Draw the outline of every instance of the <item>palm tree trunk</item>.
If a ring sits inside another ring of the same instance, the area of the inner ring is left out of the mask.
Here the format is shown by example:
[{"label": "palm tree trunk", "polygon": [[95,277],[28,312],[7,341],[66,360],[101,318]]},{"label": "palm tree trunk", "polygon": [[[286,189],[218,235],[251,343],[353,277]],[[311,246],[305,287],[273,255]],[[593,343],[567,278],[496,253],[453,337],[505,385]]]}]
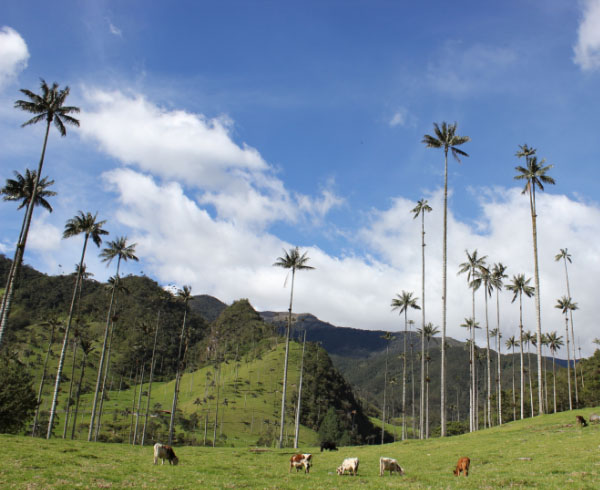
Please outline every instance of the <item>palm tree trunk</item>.
[{"label": "palm tree trunk", "polygon": [[447,187],[448,175],[447,148],[445,148],[444,194],[444,206],[443,229],[443,252],[442,275],[442,328],[441,361],[441,392],[440,401],[441,423],[441,437],[446,437],[446,369],[446,320],[447,313],[446,309],[447,301],[447,203],[448,191]]},{"label": "palm tree trunk", "polygon": [[429,440],[429,387],[430,383],[429,374],[429,340],[427,340],[427,363],[426,367],[427,373],[426,402],[426,415],[425,434],[425,438]]},{"label": "palm tree trunk", "polygon": [[[143,390],[144,377],[145,367],[145,362],[142,363],[141,378],[139,388],[139,393],[137,401],[137,405],[135,417],[135,426],[133,438],[133,445],[136,445],[138,432],[141,401],[143,394],[142,390]],[[100,418],[97,425],[100,426]]]},{"label": "palm tree trunk", "polygon": [[149,413],[150,409],[151,393],[155,361],[155,354],[158,334],[160,321],[160,309],[157,318],[157,322],[155,331],[155,335],[152,354],[151,362],[151,366],[148,391],[147,404],[144,424],[141,443],[141,446],[144,446],[145,439],[148,420]]},{"label": "palm tree trunk", "polygon": [[278,446],[281,450],[283,446],[285,414],[287,383],[288,362],[289,356],[289,340],[291,327],[294,284],[295,274],[295,268],[292,268],[292,278],[290,298],[290,303],[288,313],[288,322],[286,332],[285,358],[284,361],[284,371],[282,391],[281,413],[280,422],[280,432]]},{"label": "palm tree trunk", "polygon": [[529,347],[530,349],[530,344],[528,341],[527,345],[528,369],[529,391],[530,395],[530,399],[531,417],[534,417],[534,413],[533,392],[531,374],[531,361],[530,352]]},{"label": "palm tree trunk", "polygon": [[169,445],[172,445],[175,415],[177,405],[177,401],[182,367],[183,360],[181,358],[181,354],[185,329],[186,320],[187,314],[187,301],[184,312],[184,316],[180,338],[179,348],[177,362],[178,360],[177,368],[174,392],[170,419],[169,430]]},{"label": "palm tree trunk", "polygon": [[421,381],[420,404],[420,416],[419,420],[420,428],[420,439],[424,439],[424,403],[425,381],[424,337],[425,321],[426,316],[425,315],[425,246],[424,211],[422,211],[422,286],[422,324],[421,347]]},{"label": "palm tree trunk", "polygon": [[513,353],[512,362],[512,395],[513,401],[512,399],[513,405],[513,420],[517,420],[516,413],[516,394],[515,389],[516,391],[515,384],[515,354],[514,343],[512,346],[512,355]]},{"label": "palm tree trunk", "polygon": [[[573,345],[574,372],[574,376],[575,402],[576,407],[579,406],[578,396],[577,377],[576,369],[577,367],[577,361],[576,354],[574,333],[573,324],[572,310],[569,310],[570,315],[571,327],[571,337]],[[571,298],[570,287],[568,273],[566,256],[563,256],[565,271],[567,289],[568,297]]]},{"label": "palm tree trunk", "polygon": [[139,370],[137,367],[139,362],[140,361],[136,360],[136,369],[134,381],[132,386],[133,400],[131,414],[130,432],[129,437],[129,443],[135,445],[135,442],[132,437],[133,435],[133,431],[135,411],[137,392],[136,386],[137,384]]},{"label": "palm tree trunk", "polygon": [[43,387],[45,383],[45,379],[47,371],[47,365],[53,342],[54,338],[55,323],[52,323],[51,328],[51,332],[50,339],[47,352],[45,359],[42,375],[38,392],[36,407],[32,431],[32,437],[35,437],[39,414],[42,398]]},{"label": "palm tree trunk", "polygon": [[[403,375],[402,398],[402,440],[406,440],[406,374],[407,366],[406,357],[407,351],[406,347],[407,333],[407,313],[408,305],[404,312],[405,314],[405,327],[403,341]],[[383,433],[382,435],[382,444],[383,442]],[[385,396],[385,388],[384,390],[384,398]],[[386,354],[386,361],[387,359],[387,352]],[[387,365],[386,367],[386,374],[387,372]],[[388,348],[389,346],[389,340],[388,342]]]},{"label": "palm tree trunk", "polygon": [[[387,340],[386,351],[386,356],[384,376],[384,394],[382,410],[382,421],[381,440],[381,444],[384,445],[385,422],[386,418],[386,398],[387,380],[388,362],[389,344],[389,340]],[[402,430],[402,438],[404,441],[404,423],[403,423]],[[404,422],[404,413],[403,415],[403,422]]]},{"label": "palm tree trunk", "polygon": [[570,357],[568,323],[568,318],[565,314],[566,331],[567,351],[568,357],[567,372],[568,386],[569,410],[573,410],[572,397],[571,379],[570,368],[571,362]]},{"label": "palm tree trunk", "polygon": [[115,327],[114,321],[111,321],[111,326],[108,344],[107,349],[107,354],[103,378],[101,387],[99,407],[98,410],[97,422],[95,430],[94,441],[96,442],[99,434],[103,412],[103,403],[105,396],[106,385],[108,376],[110,369],[110,363],[112,348],[112,343]]},{"label": "palm tree trunk", "polygon": [[81,365],[81,369],[76,398],[75,410],[74,411],[72,429],[71,435],[71,439],[74,439],[74,436],[76,427],[78,411],[80,399],[82,381],[83,381],[84,372],[87,360],[87,355],[84,349],[83,356]]},{"label": "palm tree trunk", "polygon": [[552,348],[553,362],[553,395],[554,413],[557,413],[556,391],[556,380],[555,359],[555,352]]},{"label": "palm tree trunk", "polygon": [[545,406],[545,413],[549,413],[548,402],[548,397],[547,376],[547,356],[544,356],[544,386]]},{"label": "palm tree trunk", "polygon": [[412,400],[411,404],[412,412],[412,437],[415,438],[416,429],[415,424],[416,417],[415,416],[415,395],[414,372],[413,346],[412,338],[411,339],[410,348],[411,366],[411,380]]},{"label": "palm tree trunk", "polygon": [[79,266],[68,318],[65,330],[63,344],[59,361],[55,383],[55,387],[48,425],[47,435],[47,439],[50,439],[52,435],[52,429],[55,416],[62,371],[68,345],[68,341],[77,295],[79,283],[81,279],[81,273],[83,269],[83,265],[89,236],[86,232]]},{"label": "palm tree trunk", "polygon": [[107,345],[111,319],[112,317],[112,309],[115,297],[116,287],[119,277],[119,271],[121,256],[119,255],[117,263],[116,281],[113,285],[111,295],[104,334],[103,345],[98,368],[98,373],[95,390],[92,406],[92,410],[88,435],[88,442],[91,441],[93,432],[99,393],[101,384]]},{"label": "palm tree trunk", "polygon": [[519,293],[520,303],[520,322],[519,326],[520,332],[520,339],[519,343],[520,347],[520,399],[521,419],[524,420],[524,383],[525,385],[524,376],[524,370],[523,347],[523,336],[522,313],[522,293]]},{"label": "palm tree trunk", "polygon": [[215,411],[215,419],[213,431],[213,436],[212,447],[214,448],[216,444],[217,431],[218,421],[219,399],[220,391],[220,380],[221,364],[219,363],[216,376],[217,384],[216,382],[217,388],[216,406]]},{"label": "palm tree trunk", "polygon": [[302,393],[303,375],[303,370],[304,358],[306,339],[306,329],[304,332],[304,337],[302,353],[300,375],[298,396],[297,409],[296,413],[295,430],[294,448],[296,449],[298,448],[299,436],[300,416],[301,408]]},{"label": "palm tree trunk", "polygon": [[497,379],[498,401],[498,424],[502,426],[502,398],[501,375],[501,349],[500,336],[501,338],[500,329],[500,323],[499,300],[499,291],[500,290],[496,289],[497,307],[497,335],[496,339],[497,345]]},{"label": "palm tree trunk", "polygon": [[22,262],[26,244],[29,229],[36,201],[37,193],[43,165],[51,122],[52,120],[48,118],[44,139],[41,156],[39,161],[35,184],[32,190],[30,200],[28,204],[24,222],[25,226],[22,228],[21,239],[18,241],[13,262],[11,269],[13,273],[9,273],[5,290],[5,300],[2,306],[2,310],[0,313],[0,345],[1,345],[7,322],[11,309],[15,286],[20,266]]},{"label": "palm tree trunk", "polygon": [[490,427],[492,426],[491,415],[491,368],[490,349],[489,328],[488,313],[487,284],[484,284],[485,309],[486,329],[486,347],[487,377],[487,426]]},{"label": "palm tree trunk", "polygon": [[75,368],[77,349],[77,338],[75,338],[73,344],[73,355],[72,368],[70,380],[69,391],[67,402],[64,427],[63,432],[63,439],[67,438],[68,423],[69,421],[70,409],[75,372]]},{"label": "palm tree trunk", "polygon": [[542,347],[541,343],[542,339],[541,316],[540,284],[539,273],[537,239],[537,234],[535,192],[535,186],[530,184],[530,201],[532,221],[533,248],[534,256],[535,297],[536,309],[536,331],[537,349],[538,405],[538,411],[540,415],[544,413],[543,409],[542,378]]}]

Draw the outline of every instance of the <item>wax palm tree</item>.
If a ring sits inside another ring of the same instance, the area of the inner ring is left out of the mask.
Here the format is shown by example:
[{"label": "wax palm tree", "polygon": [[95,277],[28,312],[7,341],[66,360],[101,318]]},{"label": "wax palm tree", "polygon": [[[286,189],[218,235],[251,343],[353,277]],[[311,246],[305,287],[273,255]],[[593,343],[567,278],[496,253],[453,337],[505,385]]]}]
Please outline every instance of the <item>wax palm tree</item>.
[{"label": "wax palm tree", "polygon": [[528,369],[529,390],[530,396],[530,401],[531,417],[535,416],[534,415],[533,391],[531,375],[531,362],[530,345],[536,346],[537,342],[535,333],[528,330],[524,335],[524,341],[527,347]]},{"label": "wax palm tree", "polygon": [[429,364],[430,360],[429,351],[429,343],[432,338],[440,332],[439,328],[435,326],[430,322],[424,326],[423,329],[417,329],[417,332],[420,333],[425,340],[427,345],[426,348],[426,381],[427,385],[426,392],[426,399],[425,422],[425,438],[429,438],[429,385],[430,381],[429,374]]},{"label": "wax palm tree", "polygon": [[[486,266],[485,260],[487,256],[479,257],[476,249],[471,253],[466,249],[467,260],[459,265],[458,275],[467,273],[467,281],[469,286],[472,290],[472,318],[475,322],[475,291],[481,286],[482,282],[477,273]],[[475,362],[471,362],[471,396],[474,400],[477,394],[475,385],[476,375],[476,366]],[[470,425],[473,430],[477,430],[478,425],[475,420],[479,414],[474,411],[470,413],[471,421]],[[470,345],[472,350],[470,357],[474,359],[475,340],[474,336],[475,330],[471,328],[470,332],[472,336]],[[471,403],[472,410],[476,408],[475,403]]]},{"label": "wax palm tree", "polygon": [[55,318],[50,318],[50,319],[42,323],[41,326],[48,327],[50,328],[50,336],[46,355],[43,367],[42,375],[38,392],[36,407],[32,430],[32,437],[36,436],[36,432],[39,415],[40,405],[41,407],[43,389],[45,382],[47,371],[47,366],[52,346],[54,342],[54,334],[57,327],[60,327],[61,323]]},{"label": "wax palm tree", "polygon": [[63,239],[69,238],[80,234],[84,234],[84,241],[79,266],[79,272],[77,276],[70,307],[64,335],[63,344],[58,365],[53,398],[50,415],[47,433],[48,440],[52,434],[52,426],[54,421],[64,361],[68,345],[68,339],[72,322],[82,270],[89,239],[98,247],[102,244],[102,236],[109,233],[102,228],[106,221],[97,221],[97,214],[85,213],[79,210],[79,214],[67,221],[63,235]]},{"label": "wax palm tree", "polygon": [[500,317],[499,294],[504,285],[504,279],[508,278],[506,271],[507,267],[501,263],[497,263],[492,266],[491,283],[496,292],[496,302],[497,322],[496,331],[497,361],[497,381],[498,403],[498,422],[500,426],[502,423],[502,400],[501,377],[501,347],[500,338],[502,337],[500,329]]},{"label": "wax palm tree", "polygon": [[[24,176],[15,171],[15,179],[7,179],[6,184],[0,191],[4,201],[19,201],[20,203],[17,209],[21,209],[29,206],[33,196],[33,189],[38,180],[36,172],[26,169]],[[12,300],[12,292],[16,284],[16,279],[18,276],[18,270],[20,266],[19,255],[22,259],[22,252],[19,248],[24,247],[24,243],[22,243],[24,231],[27,224],[27,213],[26,211],[22,224],[18,240],[14,258],[11,264],[7,277],[7,281],[0,309],[0,346],[1,344]],[[54,191],[48,190],[49,186],[54,184],[54,181],[49,181],[46,176],[37,183],[34,206],[41,206],[52,213],[52,207],[46,198],[57,195]],[[11,294],[7,294],[10,290]]]},{"label": "wax palm tree", "polygon": [[108,243],[108,247],[103,250],[100,255],[103,261],[110,265],[113,259],[117,258],[116,280],[112,288],[104,335],[103,344],[98,369],[98,374],[92,407],[92,411],[88,435],[88,442],[91,440],[94,428],[98,399],[98,395],[100,390],[105,359],[109,332],[112,318],[112,313],[115,297],[116,287],[119,282],[119,273],[121,261],[126,261],[130,260],[137,261],[139,260],[135,253],[136,244],[127,244],[127,237],[117,237],[115,240]]},{"label": "wax palm tree", "polygon": [[443,438],[446,434],[446,373],[445,369],[446,359],[446,347],[447,287],[447,216],[448,180],[448,152],[450,151],[455,159],[460,162],[459,156],[467,156],[469,155],[457,147],[471,140],[468,136],[461,136],[456,133],[457,123],[449,124],[442,122],[441,125],[434,123],[434,136],[425,134],[422,141],[428,148],[443,148],[445,161],[444,180],[443,246],[442,275],[442,336],[441,359],[441,434]]},{"label": "wax palm tree", "polygon": [[398,310],[399,314],[404,313],[405,327],[403,339],[404,346],[403,347],[403,379],[402,402],[402,440],[406,439],[405,411],[406,411],[406,360],[406,342],[408,334],[408,317],[407,319],[408,310],[412,308],[417,310],[421,309],[418,303],[418,298],[413,296],[413,292],[408,292],[403,290],[401,294],[396,294],[397,297],[392,299],[391,305],[392,311]]},{"label": "wax palm tree", "polygon": [[[421,216],[421,231],[422,269],[422,327],[426,325],[425,317],[425,245],[425,228],[424,226],[425,214],[432,211],[426,199],[421,199],[411,211],[413,214],[413,220]],[[420,430],[420,438],[424,439],[424,405],[425,399],[424,395],[425,389],[425,345],[424,338],[422,335],[421,340],[421,385],[419,426]],[[420,332],[424,332],[424,328],[422,328]]]},{"label": "wax palm tree", "polygon": [[485,314],[486,336],[486,358],[487,380],[487,401],[486,399],[487,426],[491,428],[491,369],[490,346],[490,336],[488,310],[488,296],[490,296],[493,290],[492,281],[492,275],[490,269],[485,266],[481,266],[476,272],[476,276],[477,278],[483,286],[485,303]]},{"label": "wax palm tree", "polygon": [[181,357],[183,343],[185,332],[187,313],[187,307],[189,300],[193,298],[191,291],[191,286],[185,284],[182,289],[178,291],[177,296],[180,301],[183,302],[184,308],[184,313],[180,338],[177,362],[177,367],[175,383],[172,406],[169,428],[169,444],[172,444],[175,415],[177,404],[180,380],[182,374],[184,361]]},{"label": "wax palm tree", "polygon": [[284,256],[278,257],[273,266],[281,267],[287,269],[291,269],[292,275],[290,299],[290,303],[288,311],[288,319],[286,333],[286,345],[284,365],[284,372],[282,394],[282,402],[280,426],[280,433],[278,446],[281,448],[283,444],[284,430],[285,414],[287,378],[289,351],[289,339],[292,320],[292,315],[293,295],[295,274],[297,270],[311,270],[315,268],[306,264],[311,259],[307,256],[307,252],[301,254],[297,246],[288,251],[284,250]]},{"label": "wax palm tree", "polygon": [[552,165],[544,166],[545,159],[538,161],[535,155],[536,150],[524,144],[520,146],[516,154],[518,158],[525,158],[526,162],[526,166],[519,166],[515,167],[518,173],[514,178],[517,180],[525,180],[526,183],[522,193],[529,195],[532,225],[532,232],[534,263],[535,290],[537,337],[538,390],[539,406],[539,413],[543,414],[542,383],[542,363],[541,340],[542,330],[541,323],[540,288],[537,242],[537,215],[535,193],[536,187],[543,192],[545,184],[555,184],[555,180],[546,173],[552,168]]},{"label": "wax palm tree", "polygon": [[518,296],[519,300],[520,311],[519,322],[519,340],[518,344],[520,348],[520,397],[521,419],[524,419],[524,370],[523,347],[523,341],[522,298],[523,294],[528,297],[534,296],[535,288],[529,285],[531,278],[526,279],[524,274],[513,275],[511,283],[507,285],[507,289],[513,293],[512,304]]},{"label": "wax palm tree", "polygon": [[568,382],[569,400],[569,409],[572,410],[573,409],[572,398],[572,393],[570,373],[570,367],[571,363],[570,358],[568,325],[569,321],[568,314],[570,310],[577,309],[577,303],[574,303],[570,297],[564,296],[562,298],[558,299],[555,308],[560,309],[565,316],[566,332],[565,336],[567,343],[567,352],[568,356],[567,371]]},{"label": "wax palm tree", "polygon": [[508,349],[512,349],[512,355],[513,353],[512,362],[512,395],[513,401],[512,399],[513,411],[513,420],[516,420],[516,401],[515,378],[515,346],[519,345],[519,341],[512,335],[506,342],[506,346]]},{"label": "wax palm tree", "polygon": [[[567,297],[570,298],[572,297],[571,293],[568,273],[567,262],[572,264],[571,254],[568,253],[568,249],[560,249],[560,251],[555,257],[555,261],[563,261],[564,265],[566,282],[567,292]],[[571,327],[571,338],[573,349],[573,354],[574,364],[573,368],[574,374],[574,381],[575,401],[577,407],[578,405],[578,397],[577,374],[576,372],[577,368],[577,361],[575,345],[574,330],[572,310],[569,310]]]},{"label": "wax palm tree", "polygon": [[[384,444],[385,427],[386,415],[386,407],[387,399],[386,401],[387,387],[388,382],[387,380],[388,370],[388,366],[389,344],[394,338],[390,332],[386,332],[382,337],[386,342],[386,356],[385,360],[384,383],[384,395],[382,409],[382,425],[381,440],[381,444]],[[404,425],[403,427],[403,440],[404,438]],[[403,421],[404,419],[404,413],[403,415]],[[405,352],[402,356],[404,357]]]},{"label": "wax palm tree", "polygon": [[556,331],[547,334],[548,344],[549,348],[552,354],[553,360],[553,391],[554,413],[558,412],[557,411],[556,392],[556,378],[555,361],[555,357],[556,351],[560,349],[564,344],[561,336],[558,335]]},{"label": "wax palm tree", "polygon": [[5,292],[5,299],[0,317],[0,342],[10,313],[16,278],[22,261],[34,207],[37,205],[37,198],[50,128],[53,121],[61,136],[66,136],[65,124],[79,127],[79,121],[69,114],[80,112],[78,107],[64,105],[66,98],[69,94],[69,86],[60,91],[56,82],[50,88],[42,78],[41,83],[41,96],[26,89],[19,90],[30,100],[17,100],[13,106],[36,116],[22,124],[22,127],[35,124],[41,121],[46,121],[46,128],[41,155],[35,177],[35,183],[32,187],[31,199],[28,205],[19,241],[17,245],[12,267],[12,275],[9,271],[7,286]]}]

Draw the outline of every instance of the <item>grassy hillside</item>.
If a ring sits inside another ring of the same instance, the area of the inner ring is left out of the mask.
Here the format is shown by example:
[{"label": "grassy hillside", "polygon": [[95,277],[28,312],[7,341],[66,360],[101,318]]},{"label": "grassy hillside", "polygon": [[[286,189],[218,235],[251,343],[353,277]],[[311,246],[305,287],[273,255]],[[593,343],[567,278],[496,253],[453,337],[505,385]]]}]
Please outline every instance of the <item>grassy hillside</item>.
[{"label": "grassy hillside", "polygon": [[[600,480],[600,466],[597,455],[600,424],[582,429],[574,424],[576,413],[588,417],[592,410],[579,411],[538,417],[471,434],[427,441],[407,441],[392,444],[342,448],[337,452],[318,452],[318,448],[303,445],[300,450],[313,453],[314,465],[310,474],[288,473],[291,450],[256,450],[245,448],[223,448],[177,447],[176,452],[180,459],[179,466],[152,466],[152,448],[126,445],[100,444],[55,439],[48,441],[24,437],[0,435],[0,442],[9,457],[4,459],[0,469],[0,485],[4,488],[72,488],[76,486],[109,488],[113,487],[188,488],[377,488],[396,486],[411,488],[482,488],[519,487],[596,489]],[[380,456],[395,457],[407,472],[405,476],[378,476],[378,461]],[[359,457],[359,477],[336,476],[335,469],[345,457]],[[471,476],[458,478],[451,475],[457,460],[461,456],[471,457]]]}]

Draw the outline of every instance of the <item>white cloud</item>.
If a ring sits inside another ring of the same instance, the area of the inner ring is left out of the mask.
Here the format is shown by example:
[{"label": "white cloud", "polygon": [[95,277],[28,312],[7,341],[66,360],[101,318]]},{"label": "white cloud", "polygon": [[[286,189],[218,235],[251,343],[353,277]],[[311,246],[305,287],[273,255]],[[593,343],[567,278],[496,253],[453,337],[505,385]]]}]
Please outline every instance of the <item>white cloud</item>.
[{"label": "white cloud", "polygon": [[584,70],[591,70],[600,67],[600,0],[584,0],[582,3],[583,9],[581,22],[578,29],[578,36],[577,43],[574,47],[574,62]]},{"label": "white cloud", "polygon": [[62,233],[57,227],[52,224],[47,222],[48,213],[42,213],[40,217],[33,220],[30,229],[28,236],[27,245],[28,249],[43,253],[47,252],[56,251],[60,246],[62,237]]},{"label": "white cloud", "polygon": [[5,26],[0,29],[0,90],[16,79],[19,73],[27,67],[27,62],[29,58],[29,54],[27,46],[20,34],[10,27]]},{"label": "white cloud", "polygon": [[109,32],[114,35],[120,37],[122,37],[122,31],[109,20],[107,18],[109,28]]}]

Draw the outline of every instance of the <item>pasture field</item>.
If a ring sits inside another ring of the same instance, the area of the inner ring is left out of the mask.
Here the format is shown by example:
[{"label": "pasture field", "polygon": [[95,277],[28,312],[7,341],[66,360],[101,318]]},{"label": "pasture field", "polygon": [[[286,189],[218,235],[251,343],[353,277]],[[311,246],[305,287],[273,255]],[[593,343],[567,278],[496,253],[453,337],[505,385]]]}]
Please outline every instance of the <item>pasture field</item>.
[{"label": "pasture field", "polygon": [[[392,444],[342,448],[336,452],[320,452],[314,447],[301,447],[299,451],[313,453],[314,465],[310,474],[289,472],[289,458],[294,449],[175,447],[180,462],[179,466],[153,465],[153,448],[115,444],[87,443],[79,441],[45,440],[19,436],[0,435],[4,455],[0,464],[0,488],[277,488],[322,489],[403,487],[410,488],[496,488],[500,487],[574,489],[600,488],[600,424],[579,428],[575,423],[575,415],[580,414],[588,418],[591,413],[600,411],[596,408],[542,416],[464,435],[425,441],[406,441]],[[405,470],[406,476],[378,476],[378,461],[380,456],[395,457]],[[336,476],[335,469],[345,457],[358,457],[360,461],[359,476]],[[457,459],[462,456],[471,457],[471,469],[469,478],[452,476]]]}]

